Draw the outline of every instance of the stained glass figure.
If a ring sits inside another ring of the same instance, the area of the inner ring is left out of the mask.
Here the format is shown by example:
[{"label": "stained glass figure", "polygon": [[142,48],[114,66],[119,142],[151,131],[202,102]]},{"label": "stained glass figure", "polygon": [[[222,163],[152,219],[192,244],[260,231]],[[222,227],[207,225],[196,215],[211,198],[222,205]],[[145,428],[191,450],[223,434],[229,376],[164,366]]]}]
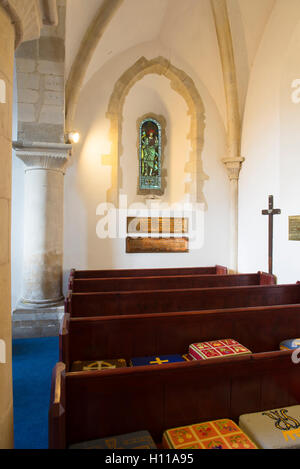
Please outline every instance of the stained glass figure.
[{"label": "stained glass figure", "polygon": [[139,188],[142,190],[161,190],[161,153],[162,149],[161,142],[161,125],[156,119],[148,118],[141,122],[140,128],[139,143]]}]

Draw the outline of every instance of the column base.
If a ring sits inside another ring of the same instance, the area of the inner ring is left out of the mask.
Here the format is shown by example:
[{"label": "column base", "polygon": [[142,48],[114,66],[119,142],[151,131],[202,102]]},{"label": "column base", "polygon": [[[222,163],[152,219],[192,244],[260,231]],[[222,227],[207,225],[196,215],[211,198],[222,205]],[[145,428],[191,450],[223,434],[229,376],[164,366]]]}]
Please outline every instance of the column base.
[{"label": "column base", "polygon": [[14,339],[27,338],[50,337],[58,336],[61,322],[64,314],[64,308],[63,304],[59,306],[51,307],[45,307],[41,310],[42,308],[22,307],[21,302],[13,313],[12,320],[12,335]]},{"label": "column base", "polygon": [[17,309],[28,309],[30,310],[41,309],[43,310],[48,308],[59,307],[63,305],[64,303],[64,298],[62,295],[61,297],[52,299],[50,300],[43,300],[37,301],[39,300],[33,301],[31,300],[21,299],[18,304]]}]

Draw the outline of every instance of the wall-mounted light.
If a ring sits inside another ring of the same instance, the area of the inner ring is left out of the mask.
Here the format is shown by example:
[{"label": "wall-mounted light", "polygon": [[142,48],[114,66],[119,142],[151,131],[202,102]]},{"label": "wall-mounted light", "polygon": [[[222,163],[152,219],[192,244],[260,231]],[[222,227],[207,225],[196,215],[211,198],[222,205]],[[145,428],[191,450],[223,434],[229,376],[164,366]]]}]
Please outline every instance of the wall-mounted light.
[{"label": "wall-mounted light", "polygon": [[72,132],[67,133],[67,142],[73,144],[77,144],[80,140],[80,135],[79,133],[75,131],[70,131]]}]

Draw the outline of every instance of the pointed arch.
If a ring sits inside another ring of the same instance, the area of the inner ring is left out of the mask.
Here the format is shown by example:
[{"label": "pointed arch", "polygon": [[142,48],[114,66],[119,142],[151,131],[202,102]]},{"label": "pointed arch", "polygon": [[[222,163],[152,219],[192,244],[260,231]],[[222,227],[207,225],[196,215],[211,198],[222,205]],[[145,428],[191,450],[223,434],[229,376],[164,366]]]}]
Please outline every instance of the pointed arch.
[{"label": "pointed arch", "polygon": [[204,141],[205,119],[204,105],[199,93],[192,79],[183,71],[177,68],[163,57],[159,57],[149,60],[143,57],[138,60],[127,70],[122,75],[116,83],[110,99],[106,116],[110,121],[110,139],[112,143],[111,154],[103,156],[103,164],[111,166],[112,170],[112,183],[107,195],[107,200],[118,206],[118,200],[119,190],[122,186],[122,171],[120,165],[120,158],[123,152],[122,141],[123,107],[127,96],[132,87],[145,76],[149,74],[154,74],[163,75],[170,80],[170,84],[171,88],[182,96],[186,102],[191,120],[191,124],[189,136],[191,147],[190,157],[184,172],[191,174],[191,181],[186,183],[185,188],[185,192],[191,194],[191,202],[205,202],[205,198],[203,192],[204,183],[209,177],[203,172],[202,153]]}]

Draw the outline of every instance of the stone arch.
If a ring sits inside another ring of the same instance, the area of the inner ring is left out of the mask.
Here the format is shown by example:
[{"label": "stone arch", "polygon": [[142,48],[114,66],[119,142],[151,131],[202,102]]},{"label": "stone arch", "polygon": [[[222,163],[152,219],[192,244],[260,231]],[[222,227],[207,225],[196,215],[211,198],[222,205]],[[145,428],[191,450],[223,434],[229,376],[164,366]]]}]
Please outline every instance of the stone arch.
[{"label": "stone arch", "polygon": [[191,149],[189,161],[186,165],[185,172],[191,174],[191,181],[185,184],[185,192],[191,195],[191,202],[206,203],[203,191],[204,183],[209,177],[203,172],[202,153],[204,141],[205,117],[204,106],[199,93],[192,79],[183,71],[172,65],[168,60],[160,56],[159,57],[149,60],[142,56],[136,63],[123,73],[116,83],[110,99],[106,116],[110,121],[110,129],[111,153],[108,155],[103,155],[102,163],[111,166],[112,183],[107,195],[107,201],[114,203],[118,207],[118,200],[119,190],[122,186],[122,171],[120,165],[120,158],[123,152],[122,139],[123,113],[123,109],[126,97],[133,86],[146,75],[151,74],[163,75],[170,80],[170,86],[183,97],[187,104],[188,109],[188,113],[191,117],[191,123],[190,132],[188,136],[191,143]]},{"label": "stone arch", "polygon": [[81,44],[75,59],[72,65],[66,85],[66,129],[68,132],[72,130],[73,124],[73,120],[76,110],[78,100],[85,75],[94,53],[103,35],[115,14],[125,0],[104,0],[98,10],[91,22],[81,42]]}]

